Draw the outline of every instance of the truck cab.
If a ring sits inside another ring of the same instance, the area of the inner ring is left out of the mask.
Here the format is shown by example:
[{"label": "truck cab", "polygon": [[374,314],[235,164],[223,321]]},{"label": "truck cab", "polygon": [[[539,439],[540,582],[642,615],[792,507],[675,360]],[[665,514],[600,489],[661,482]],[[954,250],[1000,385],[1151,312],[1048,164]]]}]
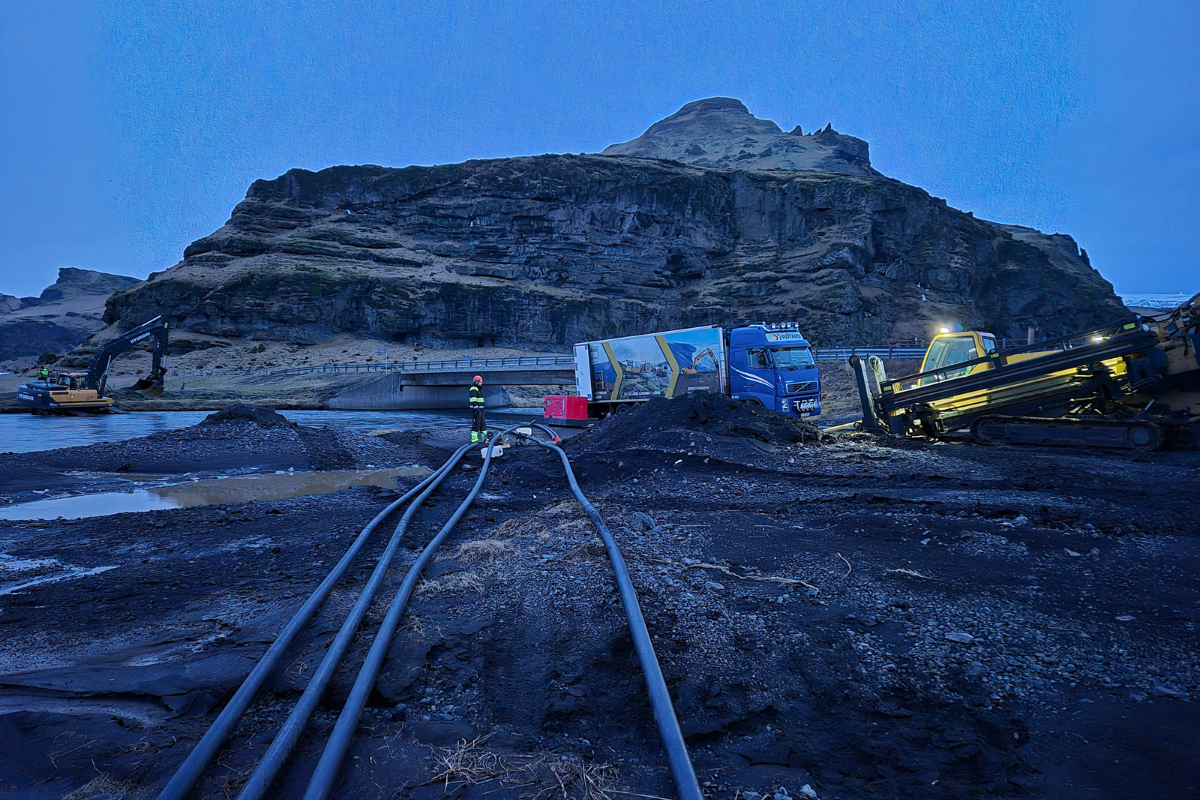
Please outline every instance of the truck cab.
[{"label": "truck cab", "polygon": [[727,335],[730,395],[734,399],[756,402],[766,408],[800,417],[815,416],[821,414],[820,377],[810,345],[800,332],[797,323],[757,324],[730,329]]}]

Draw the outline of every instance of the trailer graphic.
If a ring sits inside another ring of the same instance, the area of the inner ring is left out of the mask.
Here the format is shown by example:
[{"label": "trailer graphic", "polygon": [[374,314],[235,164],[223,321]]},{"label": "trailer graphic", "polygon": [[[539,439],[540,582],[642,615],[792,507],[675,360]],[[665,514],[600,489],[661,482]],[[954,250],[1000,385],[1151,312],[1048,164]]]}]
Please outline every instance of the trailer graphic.
[{"label": "trailer graphic", "polygon": [[[694,392],[715,392],[798,416],[820,415],[820,377],[809,345],[795,323],[749,325],[731,329],[709,326],[580,343],[574,346],[576,383],[579,398],[586,398],[588,415],[598,417],[650,399],[676,397]],[[566,409],[565,396],[547,396],[547,408]]]},{"label": "trailer graphic", "polygon": [[592,371],[594,400],[639,400],[657,397],[671,397],[694,391],[722,392],[724,385],[724,366],[716,354],[722,347],[720,328],[699,328],[648,336],[631,337],[587,344]]}]

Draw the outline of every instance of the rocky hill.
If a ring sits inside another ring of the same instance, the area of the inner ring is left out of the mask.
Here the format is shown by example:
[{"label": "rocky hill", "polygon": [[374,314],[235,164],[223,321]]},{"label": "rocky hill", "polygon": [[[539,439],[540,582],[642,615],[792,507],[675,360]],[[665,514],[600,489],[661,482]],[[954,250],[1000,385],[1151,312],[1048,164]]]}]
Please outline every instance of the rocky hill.
[{"label": "rocky hill", "polygon": [[870,166],[868,142],[834,131],[831,124],[820,131],[805,136],[798,125],[787,134],[775,123],[753,117],[741,101],[730,98],[709,98],[687,104],[673,115],[654,124],[641,136],[628,142],[609,146],[602,152],[606,155],[624,155],[676,161],[696,166],[720,169],[755,170],[800,170],[857,175],[882,176]]},{"label": "rocky hill", "polygon": [[829,129],[807,136],[755,118],[737,101],[720,98],[691,104],[636,139],[596,155],[546,155],[427,167],[339,166],[316,172],[294,169],[276,179],[255,181],[224,227],[186,247],[181,263],[111,297],[105,319],[122,329],[161,313],[174,319],[178,332],[306,343],[347,332],[410,344],[559,348],[577,341],[697,324],[796,319],[819,345],[877,343],[926,338],[938,323],[953,321],[1019,337],[1031,323],[1052,334],[1124,315],[1120,301],[1070,237],[978,220],[920,189],[882,176],[870,167],[866,143]]},{"label": "rocky hill", "polygon": [[46,352],[64,353],[106,326],[102,319],[107,299],[113,292],[138,283],[138,279],[88,270],[66,267],[60,269],[56,282],[44,290],[39,297],[17,297],[0,293],[0,363],[17,366]]}]

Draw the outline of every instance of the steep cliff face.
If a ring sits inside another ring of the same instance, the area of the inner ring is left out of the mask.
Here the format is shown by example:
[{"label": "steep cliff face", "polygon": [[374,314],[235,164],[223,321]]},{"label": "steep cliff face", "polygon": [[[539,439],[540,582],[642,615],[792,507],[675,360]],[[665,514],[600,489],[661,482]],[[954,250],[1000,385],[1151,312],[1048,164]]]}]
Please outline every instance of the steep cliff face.
[{"label": "steep cliff face", "polygon": [[[952,321],[1017,336],[1033,323],[1047,333],[1064,332],[1122,315],[1120,302],[1069,237],[980,221],[915,187],[875,175],[866,161],[859,174],[790,170],[742,171],[615,155],[514,158],[426,168],[336,167],[314,173],[300,169],[253,184],[224,227],[187,247],[182,263],[110,298],[106,320],[124,327],[164,313],[183,329],[220,336],[313,342],[337,332],[352,332],[407,343],[550,348],[584,340],[695,324],[797,319],[819,344],[877,343],[926,338],[937,323]],[[769,138],[774,134],[742,109],[718,113]],[[649,130],[642,140],[679,139],[683,130],[675,125]],[[688,114],[714,130],[709,111]]]},{"label": "steep cliff face", "polygon": [[134,278],[75,268],[60,268],[56,282],[44,290],[39,297],[18,297],[0,294],[0,363],[31,359],[47,352],[64,353],[104,327],[102,320],[106,302],[111,293],[139,282]]}]

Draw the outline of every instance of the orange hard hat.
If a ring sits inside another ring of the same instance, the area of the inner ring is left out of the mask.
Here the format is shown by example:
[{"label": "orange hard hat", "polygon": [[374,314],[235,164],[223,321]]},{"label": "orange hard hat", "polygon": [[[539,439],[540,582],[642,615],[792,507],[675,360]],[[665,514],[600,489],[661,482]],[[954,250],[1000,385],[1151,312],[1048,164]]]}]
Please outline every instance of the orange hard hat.
[{"label": "orange hard hat", "polygon": [[472,382],[475,383],[482,383],[482,377],[478,375],[477,375],[473,377]]}]

